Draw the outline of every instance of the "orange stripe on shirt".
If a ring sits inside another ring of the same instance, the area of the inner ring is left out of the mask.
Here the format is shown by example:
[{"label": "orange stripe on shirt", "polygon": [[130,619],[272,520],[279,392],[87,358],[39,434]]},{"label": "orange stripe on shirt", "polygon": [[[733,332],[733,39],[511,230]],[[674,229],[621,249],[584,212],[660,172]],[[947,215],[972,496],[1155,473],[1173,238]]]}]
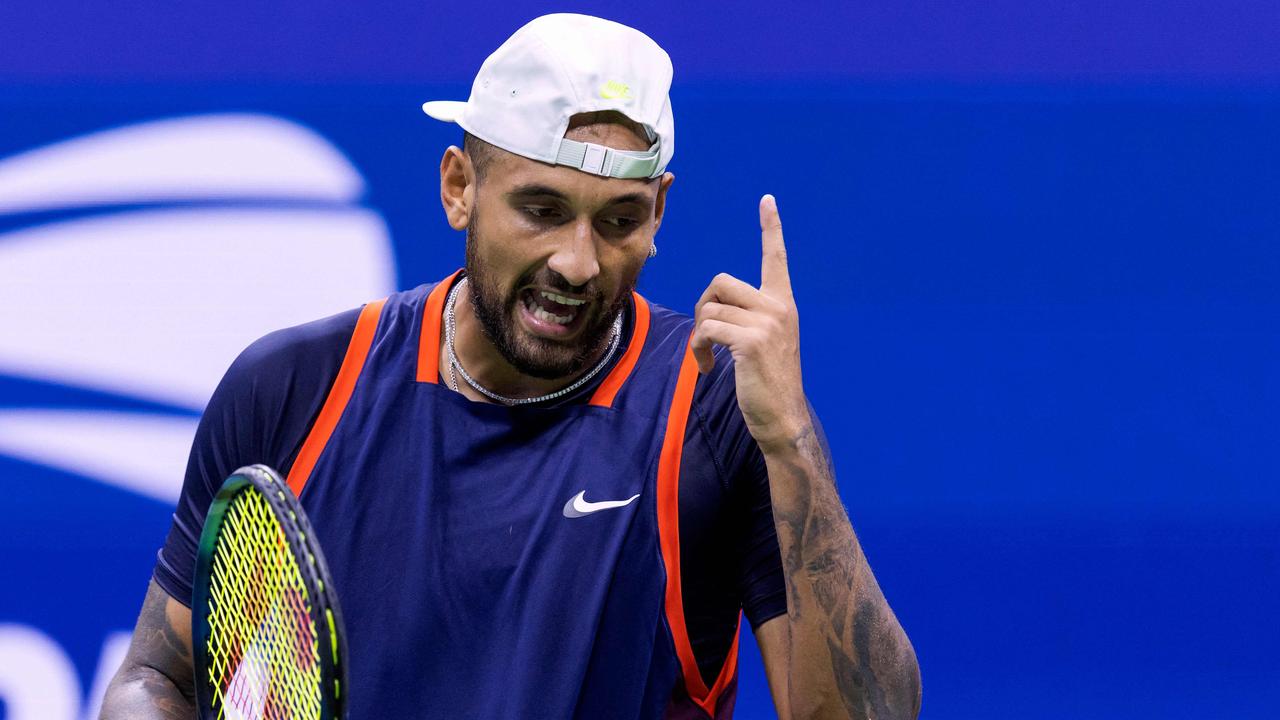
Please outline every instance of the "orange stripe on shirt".
[{"label": "orange stripe on shirt", "polygon": [[646,300],[637,293],[633,293],[633,305],[635,312],[635,321],[631,339],[627,349],[617,364],[601,383],[588,403],[594,406],[611,407],[615,397],[635,367],[644,345],[650,325],[650,311]]},{"label": "orange stripe on shirt", "polygon": [[738,655],[738,648],[742,619],[742,615],[740,611],[729,651],[725,659],[718,677],[704,702],[698,703],[710,716],[715,717],[715,710],[719,700],[729,684],[736,675]]},{"label": "orange stripe on shirt", "polygon": [[684,614],[681,584],[679,526],[679,482],[681,455],[698,372],[691,345],[687,343],[668,416],[657,474],[657,504],[660,548],[667,575],[665,608],[675,647],[681,665],[686,690],[692,700],[710,716],[714,717],[717,702],[736,672],[738,636],[736,631],[731,646],[716,682],[708,689],[701,676],[688,634]]},{"label": "orange stripe on shirt", "polygon": [[362,309],[339,371],[319,414],[300,450],[289,472],[287,480],[296,497],[300,495],[320,455],[323,451],[349,400],[363,368],[373,341],[379,318],[385,299],[368,304]]},{"label": "orange stripe on shirt", "polygon": [[443,307],[449,291],[457,277],[462,271],[458,270],[442,281],[432,291],[424,304],[420,333],[416,381],[436,384],[439,376],[440,336]]}]

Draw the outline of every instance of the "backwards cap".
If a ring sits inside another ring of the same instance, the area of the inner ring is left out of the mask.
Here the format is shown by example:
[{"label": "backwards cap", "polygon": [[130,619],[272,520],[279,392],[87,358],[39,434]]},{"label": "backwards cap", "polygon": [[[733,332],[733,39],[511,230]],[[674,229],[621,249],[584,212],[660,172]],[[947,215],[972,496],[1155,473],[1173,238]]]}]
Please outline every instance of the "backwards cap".
[{"label": "backwards cap", "polygon": [[[536,18],[518,30],[486,59],[475,78],[468,101],[429,101],[422,105],[425,114],[442,121],[455,122],[476,137],[509,152],[546,163],[564,165],[601,176],[623,178],[652,178],[662,175],[674,152],[674,126],[669,94],[673,70],[669,55],[650,38],[637,30],[608,20],[579,14],[553,14]],[[652,144],[646,152],[626,151],[564,138],[571,116],[598,111],[617,111],[643,127]]]}]

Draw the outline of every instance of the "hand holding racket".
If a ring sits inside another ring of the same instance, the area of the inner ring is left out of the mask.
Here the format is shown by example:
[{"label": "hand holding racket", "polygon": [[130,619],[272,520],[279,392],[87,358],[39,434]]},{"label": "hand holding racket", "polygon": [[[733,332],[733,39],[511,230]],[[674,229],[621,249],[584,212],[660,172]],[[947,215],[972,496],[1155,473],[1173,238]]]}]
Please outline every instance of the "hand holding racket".
[{"label": "hand holding racket", "polygon": [[347,693],[345,643],[336,595],[323,555],[300,503],[277,473],[263,464],[240,468],[223,484],[208,513],[199,545],[192,608],[194,663],[199,717],[220,720],[343,720]]}]

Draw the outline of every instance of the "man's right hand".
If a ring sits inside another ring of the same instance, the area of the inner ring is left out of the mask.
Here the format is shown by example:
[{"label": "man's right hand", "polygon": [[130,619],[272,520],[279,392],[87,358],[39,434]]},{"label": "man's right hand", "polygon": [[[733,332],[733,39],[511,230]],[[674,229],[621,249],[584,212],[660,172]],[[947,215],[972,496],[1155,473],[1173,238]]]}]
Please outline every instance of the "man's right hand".
[{"label": "man's right hand", "polygon": [[196,717],[190,609],[170,596],[152,579],[126,657],[107,689],[99,720],[141,720],[145,719],[190,720]]}]

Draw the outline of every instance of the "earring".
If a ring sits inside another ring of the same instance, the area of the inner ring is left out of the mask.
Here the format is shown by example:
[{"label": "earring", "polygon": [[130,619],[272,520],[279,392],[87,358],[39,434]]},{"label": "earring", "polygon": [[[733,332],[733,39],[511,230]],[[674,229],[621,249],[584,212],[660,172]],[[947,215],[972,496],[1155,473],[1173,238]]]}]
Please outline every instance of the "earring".
[{"label": "earring", "polygon": [[650,258],[657,257],[658,251],[655,244],[651,244],[651,245],[648,251],[648,257]]}]

